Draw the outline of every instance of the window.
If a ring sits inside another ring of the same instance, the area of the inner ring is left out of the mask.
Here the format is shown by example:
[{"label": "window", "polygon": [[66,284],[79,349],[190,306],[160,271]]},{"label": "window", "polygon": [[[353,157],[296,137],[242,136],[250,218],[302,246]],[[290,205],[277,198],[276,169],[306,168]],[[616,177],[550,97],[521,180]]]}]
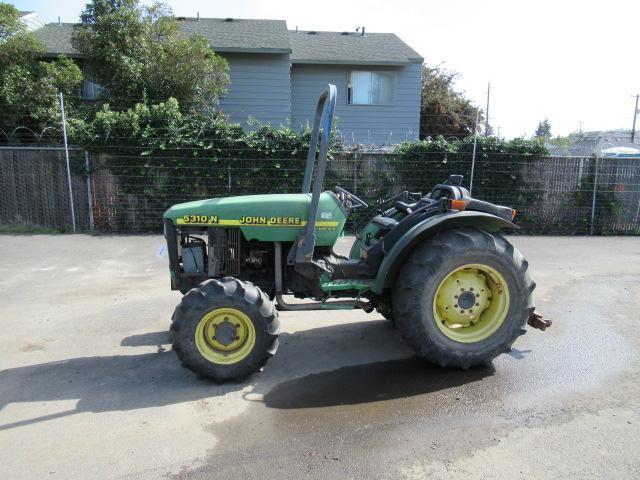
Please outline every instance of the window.
[{"label": "window", "polygon": [[89,75],[86,67],[83,67],[83,74],[84,77],[83,82],[83,99],[91,101],[95,100],[99,98],[103,91],[103,87],[93,81]]},{"label": "window", "polygon": [[348,103],[355,105],[388,105],[393,104],[394,98],[394,84],[395,78],[394,73],[390,72],[376,71],[351,71],[348,80]]}]

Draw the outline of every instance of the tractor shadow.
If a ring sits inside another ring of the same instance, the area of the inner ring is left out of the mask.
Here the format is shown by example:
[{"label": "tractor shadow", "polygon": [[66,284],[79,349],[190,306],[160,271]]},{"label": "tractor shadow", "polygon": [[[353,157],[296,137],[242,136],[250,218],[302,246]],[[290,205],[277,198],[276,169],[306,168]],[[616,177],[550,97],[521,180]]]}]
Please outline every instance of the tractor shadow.
[{"label": "tractor shadow", "polygon": [[276,386],[263,396],[263,401],[266,407],[283,409],[321,408],[348,405],[353,405],[426,395],[451,389],[476,382],[493,375],[495,371],[492,365],[481,366],[465,370],[448,369],[430,364],[418,357],[344,367],[331,371],[314,374],[281,383]]},{"label": "tractor shadow", "polygon": [[159,351],[166,351],[166,345],[171,343],[169,331],[160,331],[158,332],[150,332],[142,334],[133,335],[126,337],[120,342],[120,346],[130,347],[151,346],[157,346]]},{"label": "tractor shadow", "polygon": [[385,398],[408,397],[450,388],[456,385],[477,381],[493,373],[492,366],[464,371],[439,368],[410,356],[410,350],[400,341],[398,333],[385,321],[374,320],[327,326],[281,334],[280,349],[262,373],[253,376],[243,383],[228,383],[220,385],[204,380],[199,380],[190,372],[182,368],[170,348],[168,332],[153,332],[125,337],[120,344],[127,347],[158,346],[157,352],[106,356],[83,357],[0,370],[0,414],[6,405],[14,403],[78,400],[75,409],[10,423],[0,423],[0,431],[84,412],[123,411],[171,405],[224,395],[252,386],[254,392],[260,393],[267,407],[283,409],[307,408],[371,402]]}]

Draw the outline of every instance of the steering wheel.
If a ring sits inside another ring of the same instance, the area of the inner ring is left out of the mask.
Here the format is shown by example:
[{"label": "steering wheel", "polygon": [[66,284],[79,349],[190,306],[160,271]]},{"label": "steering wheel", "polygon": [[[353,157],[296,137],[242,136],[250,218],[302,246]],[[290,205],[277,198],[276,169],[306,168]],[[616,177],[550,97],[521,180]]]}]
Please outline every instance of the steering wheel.
[{"label": "steering wheel", "polygon": [[[335,190],[338,195],[338,197],[343,203],[351,208],[368,208],[368,204],[358,197],[341,187],[335,185]],[[351,205],[348,205],[347,202],[351,203]]]}]

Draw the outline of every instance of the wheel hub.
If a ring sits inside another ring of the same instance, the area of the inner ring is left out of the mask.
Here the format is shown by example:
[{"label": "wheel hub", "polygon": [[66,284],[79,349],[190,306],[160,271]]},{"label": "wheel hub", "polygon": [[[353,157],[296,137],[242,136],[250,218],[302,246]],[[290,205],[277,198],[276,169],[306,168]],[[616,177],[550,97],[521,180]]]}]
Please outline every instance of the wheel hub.
[{"label": "wheel hub", "polygon": [[442,280],[436,291],[433,308],[435,321],[441,331],[450,338],[462,342],[474,342],[485,338],[495,331],[503,322],[507,312],[509,303],[509,294],[502,276],[494,269],[486,265],[469,264],[455,269]]},{"label": "wheel hub", "polygon": [[224,322],[216,326],[215,331],[215,339],[223,345],[227,346],[233,343],[236,339],[237,334],[235,325],[228,321],[224,321]]},{"label": "wheel hub", "polygon": [[204,315],[197,326],[195,334],[196,345],[201,354],[211,362],[221,364],[229,364],[239,361],[248,355],[253,348],[256,337],[255,329],[249,317],[240,310],[233,308],[219,308]]},{"label": "wheel hub", "polygon": [[476,298],[472,291],[466,291],[459,295],[458,299],[457,306],[462,309],[470,309],[474,306],[476,302]]},{"label": "wheel hub", "polygon": [[475,269],[460,269],[449,275],[439,287],[436,301],[441,317],[441,323],[449,327],[456,328],[470,325],[476,322],[482,313],[489,305],[489,289],[486,284],[485,277]]}]

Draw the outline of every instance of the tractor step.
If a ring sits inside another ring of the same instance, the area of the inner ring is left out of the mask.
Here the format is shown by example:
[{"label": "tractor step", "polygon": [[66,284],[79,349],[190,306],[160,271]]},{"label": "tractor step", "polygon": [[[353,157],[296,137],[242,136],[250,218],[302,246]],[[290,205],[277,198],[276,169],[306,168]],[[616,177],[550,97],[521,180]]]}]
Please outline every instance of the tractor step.
[{"label": "tractor step", "polygon": [[321,278],[321,287],[323,291],[327,292],[350,291],[354,290],[362,293],[371,289],[375,283],[375,279],[337,279],[332,281]]}]

